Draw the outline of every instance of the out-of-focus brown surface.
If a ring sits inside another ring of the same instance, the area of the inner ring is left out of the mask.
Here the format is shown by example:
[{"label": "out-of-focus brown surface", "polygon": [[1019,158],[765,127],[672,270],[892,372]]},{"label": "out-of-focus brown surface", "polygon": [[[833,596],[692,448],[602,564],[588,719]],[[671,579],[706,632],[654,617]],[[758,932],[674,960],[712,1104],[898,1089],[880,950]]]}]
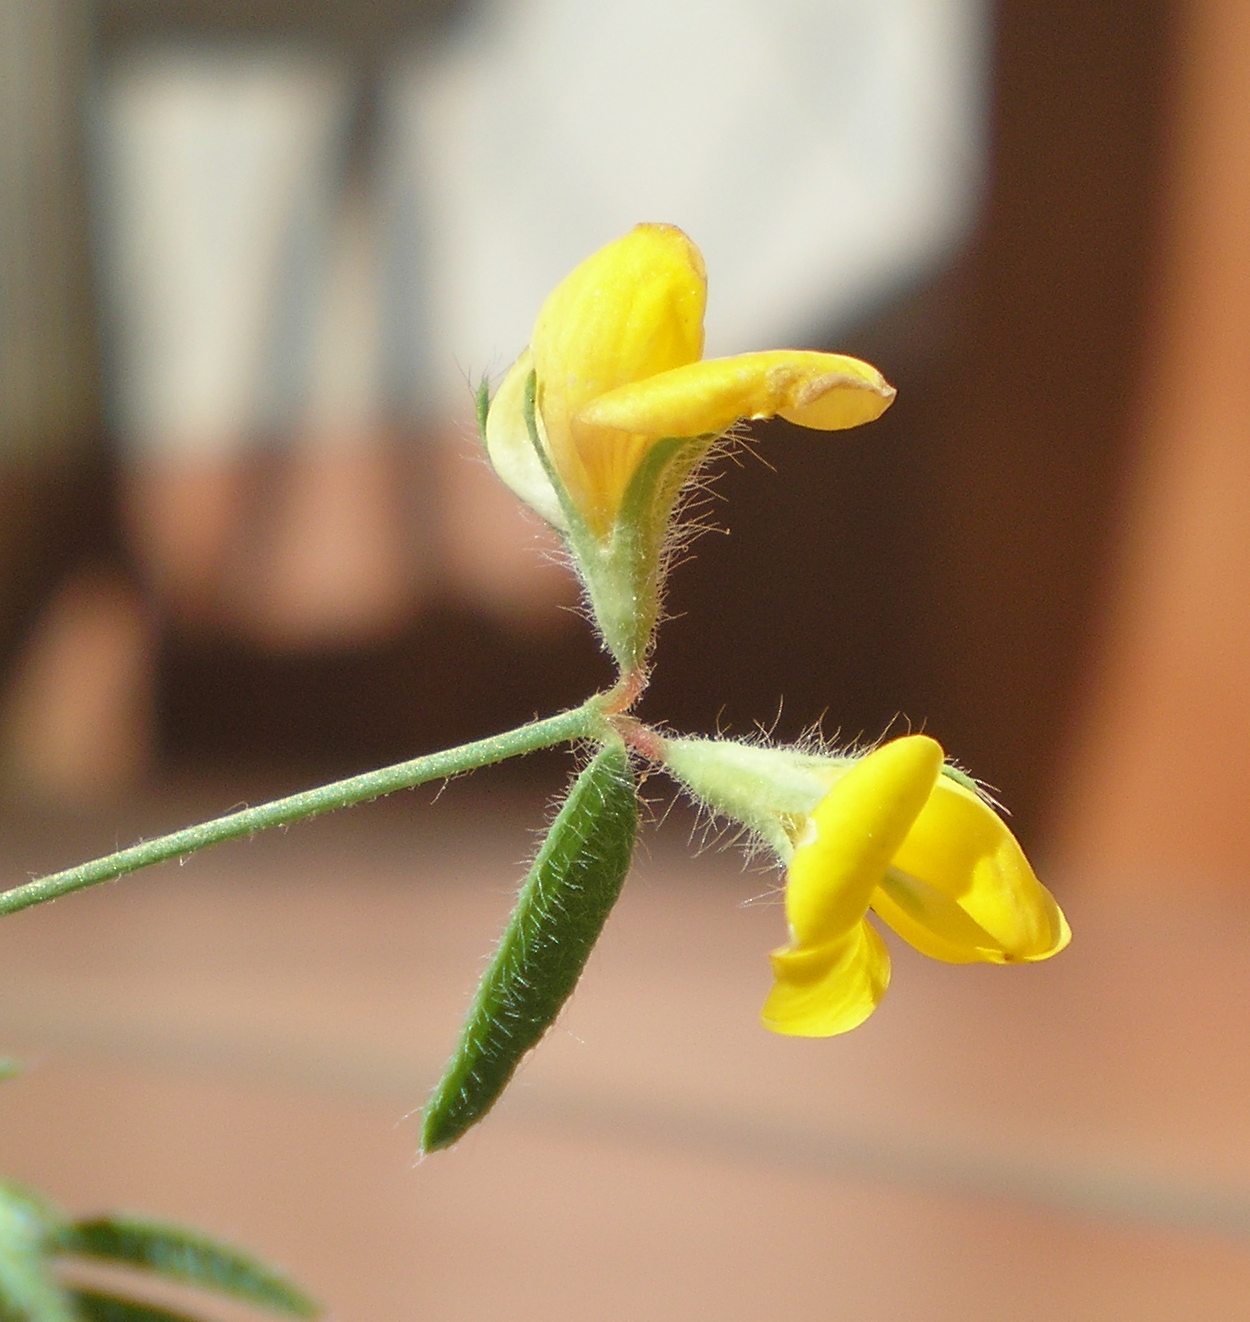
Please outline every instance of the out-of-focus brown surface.
[{"label": "out-of-focus brown surface", "polygon": [[1167,205],[1146,364],[1137,388],[1138,448],[1133,456],[1131,495],[1103,637],[1104,646],[1079,731],[1071,783],[1063,796],[1066,853],[1078,867],[1125,886],[1168,885],[1179,871],[1194,885],[1215,886],[1246,898],[1250,831],[1250,510],[1250,138],[1244,127],[1250,64],[1250,8],[1231,0],[1193,6],[1179,48],[1179,93],[1168,141]]},{"label": "out-of-focus brown surface", "polygon": [[[1246,1142],[1250,917],[1208,901],[1127,905],[1083,886],[1069,908],[1077,936],[1069,953],[1045,966],[985,969],[941,967],[902,947],[886,1003],[865,1028],[832,1042],[770,1036],[755,1021],[784,921],[769,877],[743,872],[732,855],[689,856],[683,813],[647,830],[637,867],[573,1003],[492,1116],[455,1149],[414,1165],[418,1108],[451,1045],[484,954],[503,919],[535,816],[534,794],[497,794],[482,781],[326,819],[9,919],[0,931],[5,983],[0,1039],[32,1068],[3,1089],[5,1168],[80,1210],[120,1204],[194,1219],[283,1260],[345,1319],[610,1318],[764,1317],[1166,1319],[1239,1316],[1250,1287],[1250,1146]],[[56,864],[99,843],[98,825],[54,837],[30,826],[5,829],[4,874]],[[192,809],[168,800],[126,812],[127,823]]]},{"label": "out-of-focus brown surface", "polygon": [[[830,438],[766,428],[754,459],[722,466],[711,514],[730,536],[706,536],[674,575],[647,713],[686,728],[747,730],[778,715],[778,736],[792,736],[825,712],[827,728],[873,737],[898,718],[924,725],[1003,792],[1028,843],[1037,844],[1061,774],[1073,698],[1085,678],[1136,441],[1134,405],[1172,93],[1173,14],[1169,6],[1102,0],[1074,23],[1063,10],[1013,2],[996,7],[990,37],[990,170],[983,213],[964,253],[926,289],[908,291],[836,346],[876,360],[901,389],[896,406],[874,427]],[[332,769],[395,757],[511,722],[611,681],[605,661],[546,595],[519,629],[496,609],[509,584],[506,570],[469,592],[430,551],[463,543],[462,483],[431,470],[430,447],[410,447],[425,508],[414,512],[411,576],[420,580],[421,606],[390,639],[303,652],[278,652],[228,630],[191,630],[175,610],[155,623],[158,746],[184,760],[237,762],[270,752]],[[120,528],[125,481],[102,465],[33,484],[22,503],[39,508],[20,547],[21,580],[0,622],[0,654],[17,656],[44,601],[83,560],[110,559],[136,576],[137,539]],[[287,518],[292,492],[273,473],[258,472],[236,555],[251,591],[266,586],[262,530]],[[560,618],[569,628],[529,632],[537,616]],[[522,539],[513,555],[528,566],[540,553]],[[454,507],[452,535],[432,525]]]},{"label": "out-of-focus brown surface", "polygon": [[[772,431],[759,447],[776,472],[749,460],[719,481],[730,538],[707,537],[677,573],[645,714],[698,730],[778,719],[787,736],[827,708],[827,726],[873,734],[902,712],[999,787],[1076,934],[1055,962],[1025,969],[948,969],[899,950],[891,993],[869,1026],[834,1043],[771,1038],[754,1021],[782,924],[771,875],[740,874],[731,857],[689,857],[680,813],[648,842],[580,993],[495,1115],[456,1150],[414,1166],[417,1106],[437,1076],[558,774],[547,760],[311,824],[0,923],[0,1046],[32,1066],[0,1091],[0,1168],[82,1211],[120,1204],[196,1221],[283,1260],[347,1318],[759,1317],[1177,1319],[1242,1316],[1250,1289],[1250,1162],[1245,782],[1246,379],[1245,14],[1234,0],[1175,7],[1105,0],[1080,12],[1010,1],[995,9],[992,177],[979,234],[952,270],[844,346],[878,360],[901,388],[898,405],[873,429],[828,443]],[[198,769],[185,791],[168,774],[86,818],[2,804],[0,872],[10,883],[262,794],[302,784],[503,727],[610,681],[576,621],[550,632],[469,607],[442,587],[403,631],[377,646],[281,653],[173,619],[153,630],[155,765]],[[114,474],[106,466],[6,477],[0,652],[19,655],[52,588],[85,562],[128,567]]]},{"label": "out-of-focus brown surface", "polygon": [[[1108,569],[1127,510],[1123,499],[1137,447],[1137,388],[1155,270],[1165,142],[1176,96],[1177,11],[1163,4],[1110,0],[1072,10],[1011,0],[993,7],[990,172],[981,223],[964,253],[939,281],[842,345],[880,364],[900,392],[890,411],[869,429],[819,441],[801,433],[770,432],[758,452],[776,472],[750,460],[718,480],[729,538],[707,538],[674,581],[673,606],[683,612],[661,639],[653,698],[660,713],[704,728],[721,716],[739,732],[780,712],[779,733],[792,733],[827,709],[827,727],[874,737],[896,719],[922,724],[1002,792],[1027,843],[1045,847],[1047,818],[1066,768],[1066,738],[1108,596]],[[712,684],[706,659],[708,620],[724,643]]]}]

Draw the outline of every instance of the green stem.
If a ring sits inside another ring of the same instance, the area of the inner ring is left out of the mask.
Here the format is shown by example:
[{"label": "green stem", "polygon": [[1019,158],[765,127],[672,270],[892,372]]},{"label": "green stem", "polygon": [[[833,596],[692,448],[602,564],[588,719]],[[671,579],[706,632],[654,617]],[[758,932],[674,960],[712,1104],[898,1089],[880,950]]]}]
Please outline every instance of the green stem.
[{"label": "green stem", "polygon": [[288,825],[320,814],[559,744],[594,737],[606,728],[600,712],[601,700],[596,697],[579,707],[497,735],[365,773],[242,810],[139,843],[110,855],[31,881],[0,894],[0,915],[16,912],[160,862],[271,827]]}]

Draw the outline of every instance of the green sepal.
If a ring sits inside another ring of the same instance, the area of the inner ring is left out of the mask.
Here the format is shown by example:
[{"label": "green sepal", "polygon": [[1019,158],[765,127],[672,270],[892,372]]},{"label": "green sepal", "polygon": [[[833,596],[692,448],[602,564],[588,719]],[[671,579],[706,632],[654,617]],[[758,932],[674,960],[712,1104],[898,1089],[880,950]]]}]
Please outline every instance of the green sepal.
[{"label": "green sepal", "polygon": [[556,497],[564,525],[563,530],[578,561],[595,541],[587,526],[581,512],[574,503],[539,434],[537,418],[537,374],[531,371],[526,380],[523,407],[524,418],[531,447]]},{"label": "green sepal", "polygon": [[58,1252],[128,1264],[176,1280],[242,1299],[277,1313],[299,1317],[315,1317],[320,1308],[284,1276],[241,1251],[188,1228],[144,1218],[124,1216],[109,1216],[72,1222],[60,1231],[55,1247]]},{"label": "green sepal", "polygon": [[637,566],[636,535],[628,534],[623,542],[618,521],[604,539],[592,532],[582,513],[573,501],[539,434],[537,418],[537,374],[530,372],[525,385],[524,415],[531,446],[557,499],[563,522],[563,533],[587,593],[591,614],[607,647],[623,674],[639,665],[647,653],[659,604],[642,602],[637,596],[638,584],[646,579]]},{"label": "green sepal", "polygon": [[970,774],[952,763],[945,762],[941,768],[941,774],[983,799],[987,797],[979,782]]},{"label": "green sepal", "polygon": [[573,990],[621,890],[629,866],[637,829],[637,793],[627,751],[619,741],[604,746],[575,780],[520,891],[516,905],[498,947],[480,983],[453,1056],[424,1111],[421,1144],[425,1153],[449,1146],[491,1110],[526,1053],[535,1046],[554,1021]]},{"label": "green sepal", "polygon": [[666,555],[670,544],[670,526],[675,506],[688,477],[707,455],[713,437],[667,438],[653,444],[630,479],[612,527],[604,540],[570,534],[569,541],[586,586],[594,618],[622,674],[644,666],[650,649],[659,614]]},{"label": "green sepal", "polygon": [[491,403],[491,398],[489,381],[484,377],[480,381],[474,394],[475,406],[475,416],[478,433],[482,446],[486,447],[486,429]]},{"label": "green sepal", "polygon": [[812,754],[793,747],[778,747],[723,738],[668,738],[663,741],[663,762],[666,770],[698,801],[719,816],[741,824],[775,851],[781,861],[787,864],[793,853],[793,840],[827,791],[837,771],[847,766],[852,759]]},{"label": "green sepal", "polygon": [[659,617],[666,557],[670,544],[670,526],[679,495],[689,476],[707,456],[713,437],[666,438],[653,444],[630,479],[608,542],[599,550],[599,563],[588,580],[597,619],[623,673],[645,665]]}]

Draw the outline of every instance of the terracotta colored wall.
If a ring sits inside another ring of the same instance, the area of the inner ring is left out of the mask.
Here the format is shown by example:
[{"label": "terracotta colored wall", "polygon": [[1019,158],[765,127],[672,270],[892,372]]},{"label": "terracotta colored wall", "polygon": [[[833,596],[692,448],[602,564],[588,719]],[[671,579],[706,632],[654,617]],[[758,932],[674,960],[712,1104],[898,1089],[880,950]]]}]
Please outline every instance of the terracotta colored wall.
[{"label": "terracotta colored wall", "polygon": [[1129,516],[1117,548],[1116,592],[1104,633],[1103,658],[1074,742],[1073,771],[1063,799],[1063,837],[1073,867],[1140,885],[1144,882],[1245,885],[1245,861],[1250,855],[1250,422],[1250,135],[1245,114],[1250,87],[1250,9],[1236,0],[1209,0],[1188,7],[1180,44],[1180,90],[1167,147],[1166,215],[1148,353],[1134,392],[1134,415],[1142,441],[1133,466]]}]

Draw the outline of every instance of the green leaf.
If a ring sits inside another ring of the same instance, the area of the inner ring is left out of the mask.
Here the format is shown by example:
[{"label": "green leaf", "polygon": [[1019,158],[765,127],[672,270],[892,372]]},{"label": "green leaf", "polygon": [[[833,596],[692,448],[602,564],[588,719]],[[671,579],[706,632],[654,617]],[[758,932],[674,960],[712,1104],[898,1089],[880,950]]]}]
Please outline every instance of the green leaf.
[{"label": "green leaf", "polygon": [[49,1261],[36,1254],[15,1254],[0,1246],[0,1322],[83,1322],[71,1298],[49,1272]]},{"label": "green leaf", "polygon": [[287,1278],[241,1251],[183,1227],[136,1217],[111,1216],[75,1222],[62,1230],[57,1247],[61,1252],[130,1264],[170,1278],[237,1297],[279,1313],[301,1317],[315,1317],[320,1309]]},{"label": "green leaf", "polygon": [[0,1081],[6,1080],[14,1077],[20,1073],[23,1067],[20,1062],[8,1057],[0,1057]]},{"label": "green leaf", "polygon": [[603,747],[572,786],[519,893],[517,904],[473,1001],[455,1051],[423,1114],[422,1148],[426,1153],[450,1145],[491,1109],[524,1056],[551,1026],[576,984],[622,887],[628,869],[637,829],[637,795],[625,747],[619,742]]},{"label": "green leaf", "polygon": [[73,1299],[83,1322],[198,1322],[191,1315],[171,1310],[158,1305],[132,1300],[118,1296],[89,1290],[73,1291]]},{"label": "green leaf", "polygon": [[51,1260],[45,1251],[49,1225],[44,1216],[44,1206],[35,1196],[6,1185],[0,1193],[0,1322],[82,1322],[70,1298],[51,1274]]},{"label": "green leaf", "polygon": [[42,1247],[55,1243],[68,1222],[64,1213],[41,1195],[25,1186],[8,1182],[0,1182],[0,1224],[6,1228],[6,1233],[12,1236],[20,1226]]}]

